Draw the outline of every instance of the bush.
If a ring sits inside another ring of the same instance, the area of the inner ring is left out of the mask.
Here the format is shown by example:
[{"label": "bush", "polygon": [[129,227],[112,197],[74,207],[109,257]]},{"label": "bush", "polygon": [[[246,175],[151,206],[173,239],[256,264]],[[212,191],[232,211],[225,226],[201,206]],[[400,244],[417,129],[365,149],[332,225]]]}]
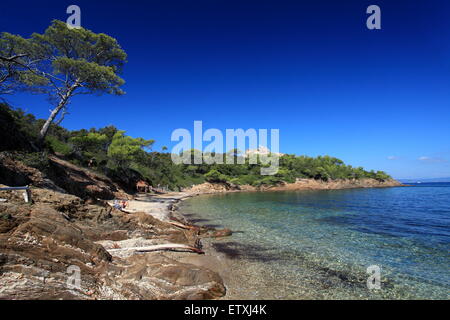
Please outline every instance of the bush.
[{"label": "bush", "polygon": [[230,179],[230,181],[229,182],[234,184],[241,185],[252,185],[261,177],[254,175],[244,175],[234,178]]},{"label": "bush", "polygon": [[68,155],[72,152],[72,148],[67,144],[57,139],[56,137],[52,136],[47,136],[45,140],[46,143],[46,147],[53,152],[62,154],[63,155]]},{"label": "bush", "polygon": [[231,179],[226,175],[222,174],[217,170],[214,169],[205,174],[205,177],[208,182],[219,183],[224,183]]},{"label": "bush", "polygon": [[46,172],[50,166],[48,158],[48,153],[46,152],[35,152],[31,153],[19,153],[15,154],[15,158],[20,161],[24,163],[26,165],[37,169],[41,171]]},{"label": "bush", "polygon": [[283,182],[284,181],[280,178],[275,176],[267,176],[263,178],[256,181],[252,184],[253,186],[258,187],[265,185],[271,185],[269,186],[276,185]]}]

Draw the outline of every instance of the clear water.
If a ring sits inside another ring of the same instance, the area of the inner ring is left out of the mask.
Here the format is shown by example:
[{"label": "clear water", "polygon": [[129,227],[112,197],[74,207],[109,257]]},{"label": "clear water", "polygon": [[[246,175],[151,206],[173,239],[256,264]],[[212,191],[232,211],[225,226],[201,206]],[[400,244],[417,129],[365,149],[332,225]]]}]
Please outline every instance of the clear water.
[{"label": "clear water", "polygon": [[[338,299],[450,299],[450,184],[438,183],[396,188],[250,193],[235,193],[196,197],[183,202],[182,211],[196,223],[218,227],[225,226],[235,231],[232,237],[211,244],[218,250],[235,260],[237,282],[242,284],[240,295],[234,290],[234,298]],[[380,266],[382,279],[380,290],[368,290],[367,285],[367,266]]]}]

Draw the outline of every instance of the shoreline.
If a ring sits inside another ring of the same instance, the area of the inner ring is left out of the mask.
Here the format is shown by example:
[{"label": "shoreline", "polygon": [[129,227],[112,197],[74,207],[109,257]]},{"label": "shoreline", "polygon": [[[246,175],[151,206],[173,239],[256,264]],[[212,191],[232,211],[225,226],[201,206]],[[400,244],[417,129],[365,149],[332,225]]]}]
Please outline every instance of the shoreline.
[{"label": "shoreline", "polygon": [[[426,295],[426,290],[442,290],[442,284],[426,281],[410,276],[409,271],[402,270],[398,275],[392,272],[391,265],[384,270],[382,281],[384,290],[377,292],[368,291],[366,285],[367,275],[365,271],[367,260],[341,260],[338,256],[323,254],[319,251],[307,249],[310,244],[312,249],[317,247],[308,242],[323,238],[320,234],[317,238],[306,229],[302,241],[306,241],[306,250],[296,251],[296,247],[278,246],[275,238],[271,236],[271,231],[253,219],[253,213],[259,212],[265,204],[258,205],[258,202],[246,204],[246,198],[255,200],[276,199],[277,195],[228,195],[215,192],[194,195],[208,195],[212,196],[192,200],[185,207],[180,206],[179,212],[201,226],[229,227],[234,231],[238,230],[233,237],[207,240],[208,245],[205,249],[208,255],[220,262],[209,266],[220,275],[227,290],[226,295],[219,298],[224,300],[307,299],[370,299],[388,299],[423,299]],[[325,236],[327,242],[319,242],[319,246],[333,246],[332,236]],[[333,230],[327,227],[318,229],[314,228],[309,230],[316,233],[320,230]],[[354,250],[347,246],[347,253],[351,255]],[[392,192],[409,192],[398,189]],[[213,199],[219,194],[218,200]],[[411,290],[417,286],[417,291]]]},{"label": "shoreline", "polygon": [[[270,277],[259,276],[257,285],[246,267],[246,262],[226,242],[238,244],[247,253],[253,253],[252,247],[242,246],[236,238],[228,237],[233,233],[228,229],[219,229],[196,222],[180,206],[185,200],[202,195],[255,191],[262,192],[282,190],[249,190],[245,188],[237,190],[226,185],[204,184],[193,189],[163,194],[135,194],[129,201],[129,206],[123,211],[112,208],[110,202],[99,200],[86,201],[73,195],[37,186],[32,188],[33,202],[25,206],[20,194],[3,190],[1,196],[7,200],[1,203],[0,238],[1,242],[0,257],[6,258],[0,281],[5,284],[5,289],[0,298],[20,297],[26,299],[46,298],[97,299],[140,299],[144,300],[171,299],[271,299],[267,292],[259,292],[267,295],[262,297],[253,292],[253,287],[278,286]],[[83,276],[82,287],[76,290],[66,287],[65,269],[74,264],[81,268]],[[349,184],[331,185],[321,184],[322,189],[342,189]],[[20,263],[23,258],[35,269],[28,269]],[[47,275],[44,283],[34,274],[38,273]],[[253,264],[252,268],[258,268],[263,275],[265,266]],[[23,286],[16,287],[17,277],[23,278]],[[313,298],[305,294],[286,298]]]},{"label": "shoreline", "polygon": [[266,186],[256,187],[248,185],[232,185],[224,183],[214,183],[206,182],[183,190],[183,192],[198,194],[211,194],[229,192],[258,192],[281,191],[291,191],[314,190],[336,190],[347,189],[372,188],[406,187],[408,186],[393,179],[385,181],[378,181],[374,179],[333,180],[329,181],[323,181],[311,179],[298,179],[293,183],[283,183],[273,186]]},{"label": "shoreline", "polygon": [[[219,274],[226,288],[226,295],[217,299],[226,300],[273,299],[274,297],[270,295],[264,296],[265,293],[261,293],[256,290],[253,283],[246,289],[246,283],[242,282],[237,275],[250,278],[250,282],[256,280],[260,283],[257,287],[275,286],[278,283],[271,283],[271,279],[262,277],[255,278],[249,273],[245,274],[249,267],[253,267],[257,264],[245,261],[245,257],[229,257],[234,254],[227,251],[226,244],[228,242],[232,242],[231,237],[222,238],[201,238],[205,249],[205,255],[201,256],[187,256],[180,261],[206,268]],[[215,195],[228,193],[255,192],[310,191],[354,189],[359,188],[378,188],[397,187],[406,186],[396,181],[391,181],[386,184],[374,185],[372,181],[370,184],[352,184],[347,182],[327,183],[312,181],[301,181],[300,183],[290,184],[283,186],[264,189],[244,188],[239,190],[233,189],[226,189],[226,186],[207,183],[194,187],[195,191],[191,190],[177,193],[183,195],[177,199],[175,206],[171,208],[170,213],[174,215],[178,219],[182,218],[187,223],[198,226],[195,218],[202,220],[202,216],[197,213],[192,217],[188,215],[179,208],[185,200],[200,196]],[[294,299],[314,299],[316,297],[305,290],[304,295],[290,298]],[[266,271],[261,267],[258,271],[262,273]],[[220,251],[215,244],[219,244]]]}]

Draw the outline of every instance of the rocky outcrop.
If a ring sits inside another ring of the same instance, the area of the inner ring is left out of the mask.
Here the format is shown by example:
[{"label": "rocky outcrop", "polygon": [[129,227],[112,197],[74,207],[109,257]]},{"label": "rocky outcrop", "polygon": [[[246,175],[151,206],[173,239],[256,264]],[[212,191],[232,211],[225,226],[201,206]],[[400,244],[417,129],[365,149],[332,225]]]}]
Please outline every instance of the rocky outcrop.
[{"label": "rocky outcrop", "polygon": [[263,190],[283,191],[284,190],[333,190],[342,189],[365,188],[373,188],[392,187],[403,186],[401,183],[393,179],[384,181],[380,181],[375,179],[351,179],[335,180],[325,181],[310,179],[297,179],[295,183],[287,183],[276,186],[267,187],[263,187]]},{"label": "rocky outcrop", "polygon": [[317,190],[334,190],[341,189],[364,188],[371,188],[394,187],[402,186],[404,185],[394,179],[383,181],[372,179],[352,179],[338,180],[324,181],[312,179],[297,179],[295,183],[281,183],[275,186],[267,185],[256,187],[249,185],[232,185],[221,183],[211,183],[207,182],[202,184],[196,185],[183,190],[183,192],[195,194],[208,194],[244,191],[272,191]]},{"label": "rocky outcrop", "polygon": [[[0,299],[78,299],[88,297],[91,291],[98,284],[96,274],[111,261],[111,257],[103,247],[89,240],[76,224],[70,222],[63,212],[57,211],[54,206],[45,204],[31,205],[25,205],[15,202],[13,198],[7,196],[8,202],[0,205],[0,256],[2,257],[0,265]],[[83,275],[83,287],[75,291],[66,286],[68,266],[77,266]],[[4,192],[1,197],[5,197]]]},{"label": "rocky outcrop", "polygon": [[[34,204],[24,204],[19,192],[11,191],[0,191],[0,197],[7,201],[0,203],[0,299],[213,299],[225,295],[225,288],[221,279],[216,273],[208,269],[179,262],[174,254],[157,252],[122,255],[109,254],[108,249],[129,245],[136,245],[136,239],[149,243],[176,243],[194,246],[198,240],[197,230],[183,229],[141,212],[129,214],[114,209],[101,202],[90,204],[75,196],[38,188],[32,188]],[[68,285],[69,276],[73,273],[73,268],[80,270],[80,287],[75,287]],[[193,253],[175,253],[180,255]]]},{"label": "rocky outcrop", "polygon": [[111,199],[118,198],[129,198],[128,194],[120,188],[120,186],[107,177],[99,174],[87,169],[79,167],[67,161],[61,159],[53,155],[49,155],[50,167],[48,171],[49,178],[69,193],[76,195],[84,199],[87,198]]},{"label": "rocky outcrop", "polygon": [[10,186],[19,186],[30,185],[42,188],[46,188],[60,192],[66,192],[77,196],[83,199],[110,199],[119,198],[126,199],[130,197],[119,185],[107,177],[87,169],[79,167],[69,162],[52,155],[48,156],[48,167],[45,174],[37,169],[30,167],[15,159],[14,155],[9,153],[4,152],[0,154],[0,182]]},{"label": "rocky outcrop", "polygon": [[[206,182],[201,184],[192,186],[192,187],[181,190],[186,193],[195,194],[223,193],[243,190],[243,186],[232,185],[225,183],[214,183]],[[256,190],[256,188],[252,187],[252,190]]]},{"label": "rocky outcrop", "polygon": [[11,186],[18,186],[33,185],[38,187],[52,189],[60,192],[64,192],[64,190],[56,185],[54,182],[47,178],[45,176],[42,172],[37,169],[27,166],[20,161],[15,160],[13,154],[6,152],[0,152],[0,183]]},{"label": "rocky outcrop", "polygon": [[[158,253],[135,256],[131,256],[126,262],[126,267],[120,270],[115,270],[109,273],[104,285],[100,290],[103,297],[109,299],[137,299],[166,300],[170,299],[181,300],[213,299],[222,297],[225,293],[225,289],[222,280],[218,274],[207,269],[189,264],[182,263]],[[115,282],[110,280],[115,278]]]}]

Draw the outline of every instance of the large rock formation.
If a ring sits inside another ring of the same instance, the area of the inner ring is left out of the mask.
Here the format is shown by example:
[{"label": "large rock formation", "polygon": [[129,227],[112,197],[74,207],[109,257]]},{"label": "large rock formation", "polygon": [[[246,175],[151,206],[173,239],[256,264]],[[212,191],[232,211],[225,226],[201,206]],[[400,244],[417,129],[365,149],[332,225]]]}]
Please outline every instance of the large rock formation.
[{"label": "large rock formation", "polygon": [[[0,197],[7,201],[0,203],[0,299],[208,299],[218,298],[225,294],[225,288],[220,277],[214,272],[204,268],[178,262],[171,253],[155,252],[151,253],[131,254],[127,256],[111,255],[101,243],[108,244],[114,248],[124,246],[126,242],[135,242],[137,238],[150,243],[176,243],[194,245],[198,239],[195,230],[184,230],[169,223],[160,221],[147,214],[141,213],[126,214],[106,206],[101,202],[90,204],[75,196],[44,189],[32,188],[34,204],[24,204],[20,194],[16,191],[0,191]],[[80,270],[80,287],[69,286],[73,268]]]},{"label": "large rock formation", "polygon": [[107,177],[87,169],[79,167],[69,162],[52,155],[48,156],[48,174],[43,173],[37,169],[30,167],[15,159],[14,155],[3,151],[0,155],[0,183],[12,186],[19,186],[30,185],[38,187],[51,189],[56,191],[69,193],[84,199],[100,199],[129,198],[129,195],[116,183]]},{"label": "large rock formation", "polygon": [[349,179],[335,180],[325,181],[310,179],[297,179],[295,183],[286,183],[278,185],[279,186],[264,187],[263,190],[275,190],[279,191],[286,190],[331,190],[342,189],[365,188],[375,188],[392,187],[403,186],[401,183],[393,179],[382,181],[374,179],[364,178],[366,179]]},{"label": "large rock formation", "polygon": [[334,190],[341,189],[364,188],[378,188],[404,186],[401,183],[393,179],[382,181],[366,178],[368,179],[348,179],[324,181],[312,179],[297,179],[295,183],[280,183],[277,185],[264,185],[257,187],[249,185],[232,185],[224,183],[212,183],[208,182],[190,187],[182,191],[194,194],[208,194],[243,191],[274,191],[317,190]]}]

